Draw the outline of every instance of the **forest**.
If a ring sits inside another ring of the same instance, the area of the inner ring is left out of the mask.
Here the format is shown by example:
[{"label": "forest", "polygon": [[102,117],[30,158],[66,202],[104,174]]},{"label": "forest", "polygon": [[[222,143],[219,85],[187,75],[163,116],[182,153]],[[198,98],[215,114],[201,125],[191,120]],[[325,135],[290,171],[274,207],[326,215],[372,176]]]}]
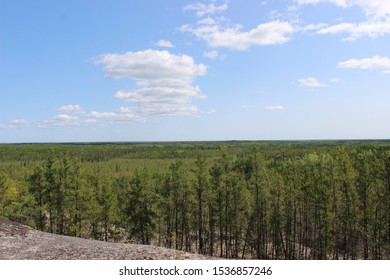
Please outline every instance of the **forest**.
[{"label": "forest", "polygon": [[102,143],[26,144],[0,144],[0,217],[25,224],[40,230],[58,234],[114,242],[149,244],[224,258],[239,259],[286,259],[290,260],[331,259],[390,259],[390,141],[228,141],[220,142]]}]

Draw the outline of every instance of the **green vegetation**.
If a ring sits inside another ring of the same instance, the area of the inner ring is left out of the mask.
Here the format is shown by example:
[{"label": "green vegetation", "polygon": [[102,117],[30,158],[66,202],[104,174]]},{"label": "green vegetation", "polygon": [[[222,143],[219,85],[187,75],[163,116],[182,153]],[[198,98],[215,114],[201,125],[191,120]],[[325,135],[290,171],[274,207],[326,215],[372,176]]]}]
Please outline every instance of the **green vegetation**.
[{"label": "green vegetation", "polygon": [[373,141],[239,142],[226,142],[57,144],[22,144],[0,145],[0,217],[24,223],[41,230],[59,234],[109,241],[123,241],[150,244],[227,258],[292,259],[390,259],[390,141]]}]

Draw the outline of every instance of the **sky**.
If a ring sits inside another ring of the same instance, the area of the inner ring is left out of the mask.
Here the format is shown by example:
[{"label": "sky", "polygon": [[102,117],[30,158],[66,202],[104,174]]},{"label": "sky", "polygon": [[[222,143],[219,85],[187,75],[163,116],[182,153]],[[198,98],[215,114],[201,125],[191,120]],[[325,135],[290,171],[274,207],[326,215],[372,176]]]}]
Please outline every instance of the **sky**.
[{"label": "sky", "polygon": [[390,139],[390,0],[198,0],[166,1],[144,0],[68,0],[48,1],[0,0],[0,143],[140,141],[264,140],[351,139]]}]

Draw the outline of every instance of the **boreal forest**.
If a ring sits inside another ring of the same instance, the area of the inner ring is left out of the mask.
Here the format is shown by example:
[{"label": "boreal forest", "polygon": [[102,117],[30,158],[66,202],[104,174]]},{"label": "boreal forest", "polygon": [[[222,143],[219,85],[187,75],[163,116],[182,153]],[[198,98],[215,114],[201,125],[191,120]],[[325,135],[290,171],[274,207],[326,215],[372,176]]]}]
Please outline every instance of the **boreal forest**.
[{"label": "boreal forest", "polygon": [[105,241],[149,244],[224,258],[242,259],[390,259],[390,141],[261,141],[247,142],[230,141],[226,142],[134,143],[0,144],[0,217],[52,233]]}]

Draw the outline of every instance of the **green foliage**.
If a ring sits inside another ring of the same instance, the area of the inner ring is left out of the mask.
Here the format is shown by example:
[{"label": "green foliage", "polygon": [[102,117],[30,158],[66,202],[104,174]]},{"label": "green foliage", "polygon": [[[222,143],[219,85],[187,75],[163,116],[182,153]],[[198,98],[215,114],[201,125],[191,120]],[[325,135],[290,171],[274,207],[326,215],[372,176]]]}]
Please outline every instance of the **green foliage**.
[{"label": "green foliage", "polygon": [[126,205],[124,214],[128,219],[128,226],[130,238],[134,238],[138,240],[143,244],[150,244],[155,228],[155,209],[156,196],[149,188],[149,176],[145,169],[141,172],[137,170],[130,181],[130,187],[125,195],[126,199],[125,204]]},{"label": "green foliage", "polygon": [[228,258],[297,259],[390,259],[390,144],[385,141],[239,142],[229,142],[145,143],[53,144],[0,145],[0,216],[34,226],[43,231],[108,241],[127,241],[156,245]]},{"label": "green foliage", "polygon": [[5,217],[12,216],[15,211],[17,207],[16,203],[17,199],[19,193],[16,184],[10,179],[9,179],[7,175],[3,173],[0,173],[0,194],[1,192],[0,201],[0,217]]}]

